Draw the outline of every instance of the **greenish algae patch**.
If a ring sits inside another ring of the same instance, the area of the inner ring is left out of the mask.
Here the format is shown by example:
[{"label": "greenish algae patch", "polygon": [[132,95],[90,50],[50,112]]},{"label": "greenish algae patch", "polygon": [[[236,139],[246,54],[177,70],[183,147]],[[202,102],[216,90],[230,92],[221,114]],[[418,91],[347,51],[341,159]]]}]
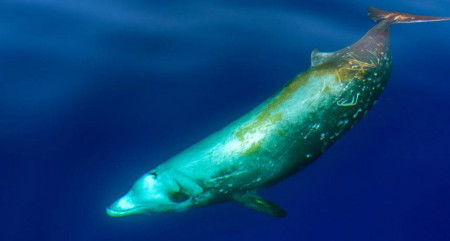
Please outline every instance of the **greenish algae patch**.
[{"label": "greenish algae patch", "polygon": [[[260,112],[251,123],[243,126],[236,131],[235,134],[238,139],[243,142],[245,141],[245,135],[248,133],[255,133],[268,122],[271,124],[275,124],[283,119],[283,113],[274,113],[275,110],[286,101],[301,87],[307,84],[311,77],[317,77],[325,75],[330,74],[336,75],[337,78],[339,74],[330,66],[330,68],[314,69],[310,69],[303,73],[298,75],[293,79],[282,89],[278,93],[270,103],[262,110]],[[261,148],[264,141],[266,137],[252,144],[244,153],[248,155],[258,152]],[[287,135],[288,129],[283,131],[279,131],[275,134],[283,135]],[[347,65],[345,63],[341,68],[347,72],[351,72],[346,69]],[[330,87],[326,87],[323,91],[325,92],[330,91]],[[348,73],[345,73],[344,76],[348,76]]]},{"label": "greenish algae patch", "polygon": [[[283,113],[273,113],[275,109],[292,96],[292,95],[297,89],[306,84],[309,78],[309,71],[304,74],[299,75],[289,82],[272,101],[258,114],[252,122],[238,129],[235,134],[238,139],[243,142],[245,141],[245,135],[248,133],[254,133],[268,122],[271,124],[275,124],[283,119]],[[248,155],[259,152],[266,137],[258,141],[251,144],[251,146],[242,154]]]},{"label": "greenish algae patch", "polygon": [[253,122],[250,123],[245,126],[240,128],[235,134],[241,142],[245,140],[245,134],[248,133],[252,133],[256,132],[258,128],[262,126],[265,122],[270,121],[272,124],[282,120],[283,114],[279,113],[274,114],[264,111],[258,115]]},{"label": "greenish algae patch", "polygon": [[282,113],[273,113],[274,110],[292,96],[295,91],[308,82],[310,76],[314,71],[309,70],[304,73],[299,75],[289,82],[269,104],[256,116],[254,121],[244,126],[237,130],[235,134],[240,141],[245,141],[245,133],[253,133],[265,123],[269,121],[274,124],[282,120]]},{"label": "greenish algae patch", "polygon": [[[245,134],[248,133],[253,133],[257,131],[258,127],[260,127],[266,121],[270,121],[271,123],[275,123],[282,120],[282,116],[283,117],[281,113],[275,113],[277,114],[272,114],[267,117],[264,117],[261,115],[258,116],[255,121],[248,125],[241,128],[236,132],[236,136],[238,137],[240,141],[244,142],[245,140]],[[267,138],[265,136],[264,138],[258,141],[252,143],[251,146],[242,154],[249,155],[257,152],[260,150],[264,140]]]},{"label": "greenish algae patch", "polygon": [[[305,72],[298,75],[288,83],[268,105],[256,116],[254,121],[240,128],[235,134],[239,139],[241,141],[245,141],[245,133],[254,133],[267,122],[271,122],[273,124],[282,120],[282,113],[273,113],[273,111],[287,100],[301,87],[307,84],[311,77],[317,77],[329,74],[335,75],[340,82],[342,82],[354,79],[361,79],[361,75],[375,66],[373,62],[369,63],[357,60],[355,56],[351,55],[341,62],[333,62],[322,64],[320,69],[314,68],[310,68]],[[321,91],[325,92],[329,92],[330,88],[327,86]]]},{"label": "greenish algae patch", "polygon": [[290,132],[286,129],[279,129],[278,131],[277,129],[277,134],[280,136],[285,136]]},{"label": "greenish algae patch", "polygon": [[251,155],[251,154],[259,152],[262,146],[263,141],[265,138],[263,139],[253,143],[252,144],[243,154],[246,155]]}]

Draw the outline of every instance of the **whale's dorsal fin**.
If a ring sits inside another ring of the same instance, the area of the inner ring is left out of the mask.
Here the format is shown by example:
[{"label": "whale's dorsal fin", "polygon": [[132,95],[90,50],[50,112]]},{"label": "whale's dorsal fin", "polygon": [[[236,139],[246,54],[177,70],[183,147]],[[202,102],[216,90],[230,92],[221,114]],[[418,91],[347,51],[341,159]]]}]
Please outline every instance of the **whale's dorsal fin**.
[{"label": "whale's dorsal fin", "polygon": [[311,54],[311,66],[316,66],[325,62],[331,58],[334,54],[333,52],[319,52],[319,50],[317,48],[313,50]]},{"label": "whale's dorsal fin", "polygon": [[259,196],[255,193],[246,193],[246,194],[234,197],[234,200],[239,203],[246,207],[253,209],[256,211],[269,215],[277,217],[282,217],[286,216],[286,212],[284,210],[274,203],[270,201],[264,199]]}]

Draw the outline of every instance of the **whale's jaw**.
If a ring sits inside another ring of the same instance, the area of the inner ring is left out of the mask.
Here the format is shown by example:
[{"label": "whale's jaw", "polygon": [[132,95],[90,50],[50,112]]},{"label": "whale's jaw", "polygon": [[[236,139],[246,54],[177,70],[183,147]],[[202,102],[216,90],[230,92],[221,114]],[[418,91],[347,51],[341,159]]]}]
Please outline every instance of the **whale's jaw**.
[{"label": "whale's jaw", "polygon": [[107,209],[106,207],[106,212],[109,216],[114,217],[120,217],[127,216],[135,214],[145,213],[146,211],[142,208],[137,208],[130,210],[118,210],[108,207]]},{"label": "whale's jaw", "polygon": [[114,217],[121,217],[130,215],[134,214],[145,213],[146,209],[143,207],[136,206],[129,197],[130,196],[126,195],[121,198],[112,204],[111,203],[110,207],[106,208],[106,212],[109,216]]}]

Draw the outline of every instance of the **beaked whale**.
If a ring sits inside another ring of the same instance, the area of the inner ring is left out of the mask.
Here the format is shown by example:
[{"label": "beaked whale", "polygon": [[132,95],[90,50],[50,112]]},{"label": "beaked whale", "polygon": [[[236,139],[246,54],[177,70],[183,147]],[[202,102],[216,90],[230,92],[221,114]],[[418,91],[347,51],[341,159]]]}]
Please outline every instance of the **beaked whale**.
[{"label": "beaked whale", "polygon": [[155,168],[138,179],[127,194],[107,208],[107,214],[116,217],[144,213],[180,211],[227,201],[235,201],[245,206],[269,215],[281,217],[286,215],[285,211],[277,205],[258,196],[256,191],[279,182],[305,167],[319,156],[335,141],[360,120],[373,105],[384,89],[391,72],[391,56],[389,36],[390,26],[395,23],[409,23],[450,20],[449,18],[422,16],[385,11],[370,7],[367,15],[378,23],[358,41],[350,46],[335,52],[325,53],[314,50],[311,55],[311,67],[294,78],[273,96],[239,119]]}]

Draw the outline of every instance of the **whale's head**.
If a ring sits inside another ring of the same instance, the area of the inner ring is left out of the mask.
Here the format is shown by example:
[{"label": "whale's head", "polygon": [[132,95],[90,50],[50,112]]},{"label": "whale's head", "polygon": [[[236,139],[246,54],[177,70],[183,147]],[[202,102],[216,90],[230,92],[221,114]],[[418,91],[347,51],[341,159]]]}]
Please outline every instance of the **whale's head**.
[{"label": "whale's head", "polygon": [[183,191],[178,181],[166,172],[150,171],[137,180],[129,192],[111,205],[106,210],[108,215],[114,217],[118,217],[142,213],[155,213],[181,211],[188,209],[192,206],[193,202],[191,197]]}]

